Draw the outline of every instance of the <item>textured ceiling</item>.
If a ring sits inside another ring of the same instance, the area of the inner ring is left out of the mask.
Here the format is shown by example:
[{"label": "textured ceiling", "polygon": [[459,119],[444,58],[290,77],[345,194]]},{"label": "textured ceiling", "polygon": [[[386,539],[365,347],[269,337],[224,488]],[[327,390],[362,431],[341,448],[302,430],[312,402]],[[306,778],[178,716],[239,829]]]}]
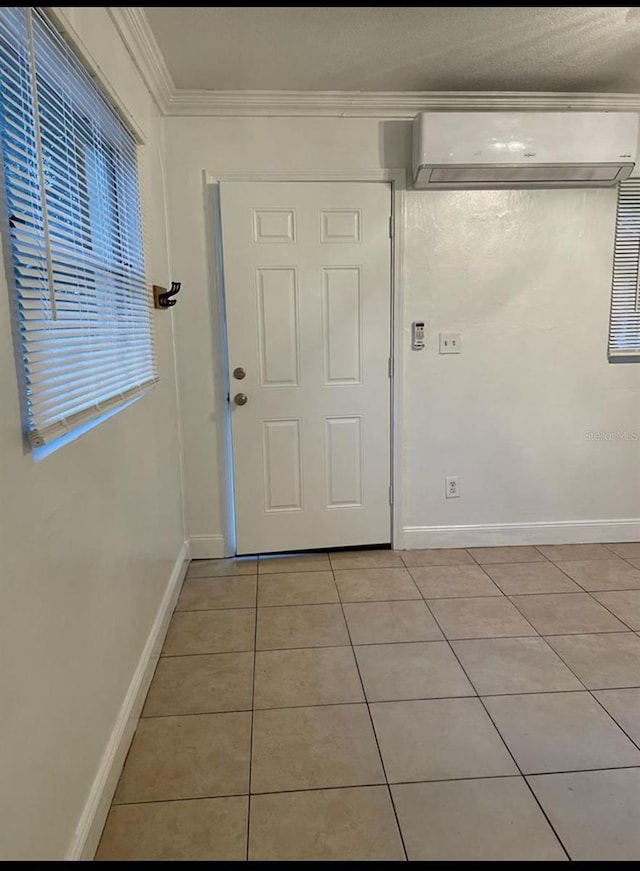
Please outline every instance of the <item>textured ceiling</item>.
[{"label": "textured ceiling", "polygon": [[468,90],[592,92],[640,92],[640,7],[144,7],[177,88],[219,90],[357,90],[372,91],[431,90],[443,91]]}]

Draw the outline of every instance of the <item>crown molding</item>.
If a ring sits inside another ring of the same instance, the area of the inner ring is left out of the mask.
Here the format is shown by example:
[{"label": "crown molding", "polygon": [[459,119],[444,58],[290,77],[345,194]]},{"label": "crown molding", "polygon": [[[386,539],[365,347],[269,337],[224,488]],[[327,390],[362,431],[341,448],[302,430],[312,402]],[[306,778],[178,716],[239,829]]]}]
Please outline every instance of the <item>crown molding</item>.
[{"label": "crown molding", "polygon": [[177,89],[152,30],[143,7],[106,7],[136,66],[162,114],[173,116],[236,117],[343,117],[411,120],[418,112],[430,110],[451,110],[592,111],[640,111],[640,94],[516,92],[426,92],[299,91]]},{"label": "crown molding", "polygon": [[430,110],[523,110],[640,111],[640,94],[555,93],[533,92],[369,92],[239,91],[179,90],[174,90],[168,101],[166,111],[169,116],[286,117],[362,117],[411,120],[418,112]]},{"label": "crown molding", "polygon": [[143,7],[106,7],[108,12],[144,82],[162,114],[167,114],[168,107],[176,91],[173,80],[152,30]]}]

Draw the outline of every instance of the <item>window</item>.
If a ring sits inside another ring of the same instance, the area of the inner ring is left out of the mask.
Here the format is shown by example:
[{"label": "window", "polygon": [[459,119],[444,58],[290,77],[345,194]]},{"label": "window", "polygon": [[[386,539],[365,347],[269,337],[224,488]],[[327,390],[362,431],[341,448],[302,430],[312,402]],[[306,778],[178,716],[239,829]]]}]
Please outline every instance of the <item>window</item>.
[{"label": "window", "polygon": [[87,427],[140,396],[156,382],[150,300],[145,277],[136,142],[91,77],[40,8],[3,6],[0,10],[0,137],[13,276],[15,331],[22,367],[25,429],[33,448],[40,448]]},{"label": "window", "polygon": [[620,182],[618,190],[618,203],[616,223],[608,354],[610,362],[640,362],[640,179],[635,178]]}]

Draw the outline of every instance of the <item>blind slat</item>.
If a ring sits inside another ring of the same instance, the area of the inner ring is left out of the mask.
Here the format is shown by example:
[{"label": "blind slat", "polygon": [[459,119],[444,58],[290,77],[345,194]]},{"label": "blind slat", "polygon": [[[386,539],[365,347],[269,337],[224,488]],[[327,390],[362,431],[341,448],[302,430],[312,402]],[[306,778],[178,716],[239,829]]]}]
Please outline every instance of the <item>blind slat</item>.
[{"label": "blind slat", "polygon": [[41,428],[31,439],[32,445],[41,446],[50,443],[76,429],[102,416],[107,412],[121,405],[126,404],[135,397],[143,395],[157,383],[159,379],[155,377],[135,387],[129,388],[109,399],[105,399],[73,414],[55,421]]},{"label": "blind slat", "polygon": [[136,142],[91,77],[39,7],[1,7],[0,12],[0,126],[6,197],[9,213],[19,340],[24,369],[24,392],[27,430],[33,445],[43,445],[149,389],[157,381],[150,299],[146,284]]}]

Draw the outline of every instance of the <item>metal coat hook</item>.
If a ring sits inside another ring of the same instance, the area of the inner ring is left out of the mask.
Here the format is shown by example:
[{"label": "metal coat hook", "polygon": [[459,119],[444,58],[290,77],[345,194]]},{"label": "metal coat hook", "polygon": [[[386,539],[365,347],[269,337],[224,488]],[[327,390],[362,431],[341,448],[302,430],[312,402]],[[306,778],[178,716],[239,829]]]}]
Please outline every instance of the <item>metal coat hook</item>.
[{"label": "metal coat hook", "polygon": [[178,294],[181,288],[181,282],[172,281],[170,290],[169,291],[164,287],[156,285],[153,285],[154,302],[154,308],[159,309],[168,308],[175,305],[177,301],[176,299],[170,299]]}]

